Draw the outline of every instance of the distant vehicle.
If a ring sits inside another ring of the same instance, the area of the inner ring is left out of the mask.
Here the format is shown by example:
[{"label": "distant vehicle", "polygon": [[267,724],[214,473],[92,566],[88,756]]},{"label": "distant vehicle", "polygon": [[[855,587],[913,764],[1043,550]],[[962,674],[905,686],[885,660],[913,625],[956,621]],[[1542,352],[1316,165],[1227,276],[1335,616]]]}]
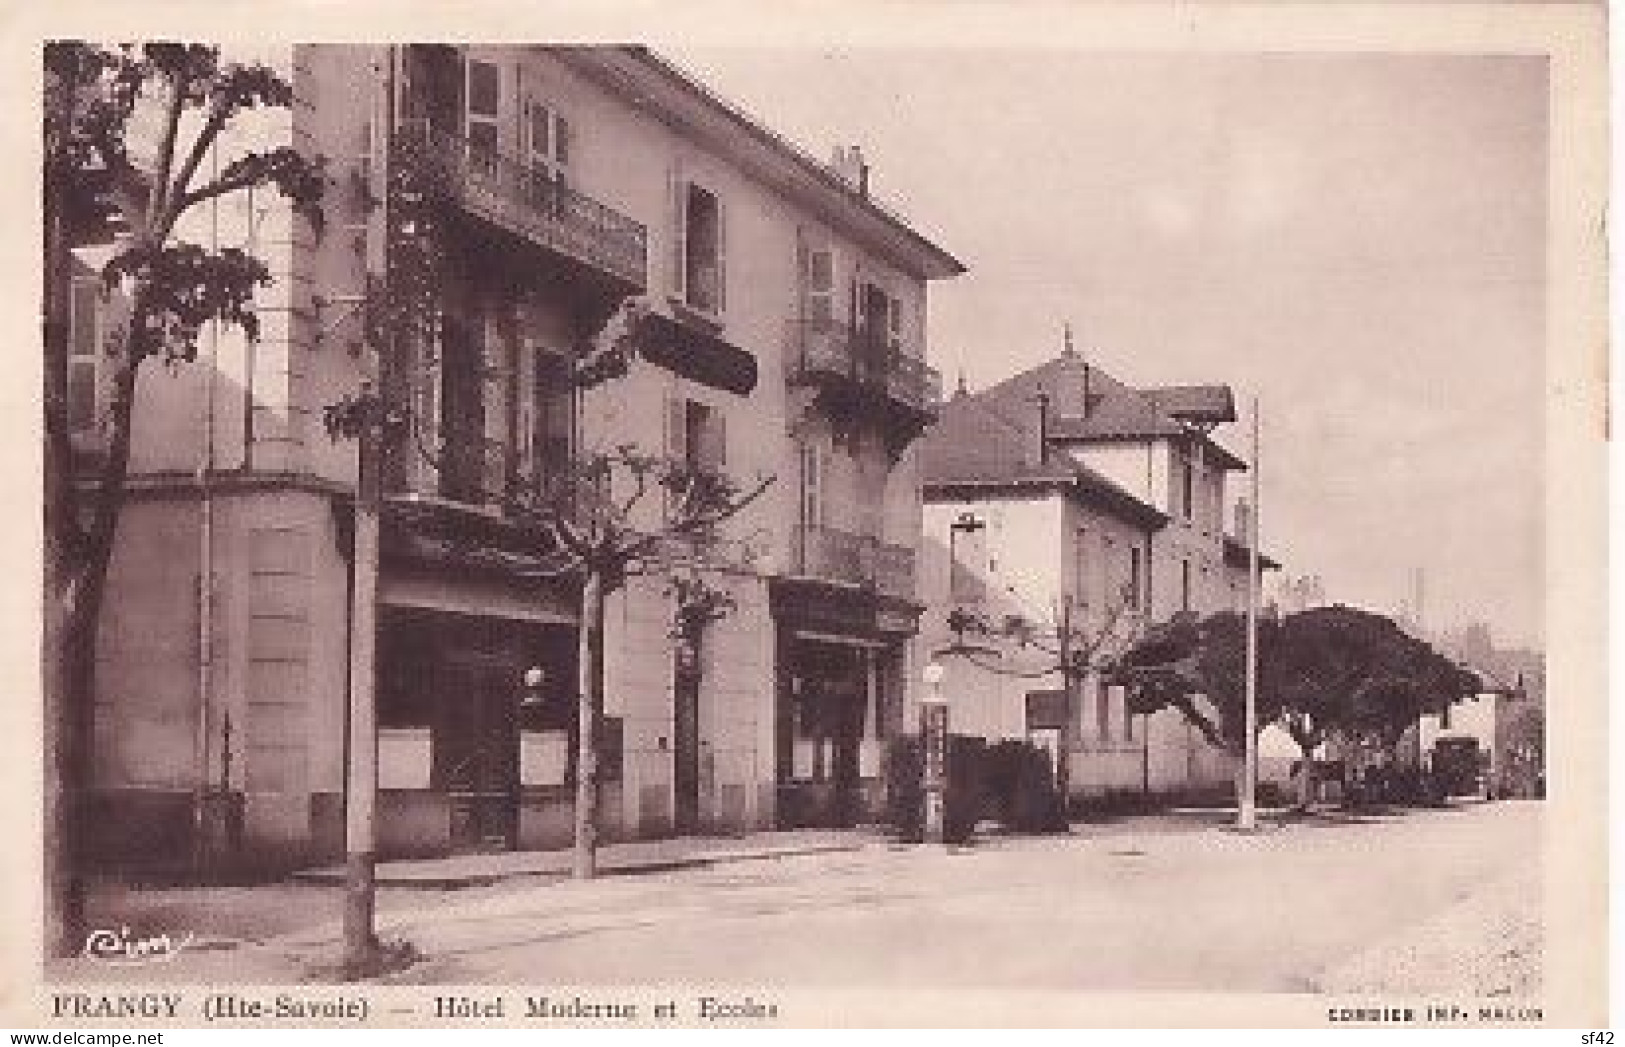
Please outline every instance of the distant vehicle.
[{"label": "distant vehicle", "polygon": [[1482,750],[1478,740],[1470,737],[1446,737],[1437,739],[1433,748],[1432,773],[1438,792],[1444,796],[1481,795],[1485,792],[1485,774],[1487,766],[1487,754]]}]

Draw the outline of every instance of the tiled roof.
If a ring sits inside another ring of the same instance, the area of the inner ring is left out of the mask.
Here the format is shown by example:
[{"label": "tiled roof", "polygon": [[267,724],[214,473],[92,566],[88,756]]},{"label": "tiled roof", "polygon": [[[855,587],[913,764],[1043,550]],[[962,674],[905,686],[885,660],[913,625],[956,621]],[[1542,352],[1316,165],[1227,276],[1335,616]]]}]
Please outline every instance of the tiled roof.
[{"label": "tiled roof", "polygon": [[1065,488],[1137,524],[1161,525],[1167,516],[1098,473],[1080,464],[1057,447],[1042,461],[1038,452],[1036,426],[1024,428],[977,396],[960,395],[946,402],[922,447],[922,476],[928,500],[945,489],[970,487]]},{"label": "tiled roof", "polygon": [[[1229,387],[1222,385],[1165,386],[1142,390],[1127,385],[1075,353],[1065,353],[969,397],[1007,420],[1018,420],[1023,430],[1036,425],[1039,393],[1048,398],[1048,433],[1057,441],[1102,441],[1168,439],[1191,435],[1184,421],[1213,424],[1235,420],[1234,399]],[[1209,437],[1197,436],[1223,467],[1243,470],[1246,463]]]},{"label": "tiled roof", "polygon": [[1222,385],[1181,385],[1158,387],[1144,391],[1146,395],[1162,412],[1174,417],[1209,423],[1228,423],[1237,421],[1234,398],[1229,387]]}]

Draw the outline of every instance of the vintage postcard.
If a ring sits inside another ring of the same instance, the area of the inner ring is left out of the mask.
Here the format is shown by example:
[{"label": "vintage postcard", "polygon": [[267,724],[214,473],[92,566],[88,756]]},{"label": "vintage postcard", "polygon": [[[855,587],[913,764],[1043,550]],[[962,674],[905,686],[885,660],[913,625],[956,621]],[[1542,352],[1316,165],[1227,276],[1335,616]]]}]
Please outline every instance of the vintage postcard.
[{"label": "vintage postcard", "polygon": [[164,3],[8,15],[11,153],[42,172],[12,194],[8,301],[23,370],[9,386],[15,579],[0,630],[16,673],[1,719],[8,818],[0,1023],[23,1028],[1145,1026],[1455,1029],[1606,1026],[1605,55],[1603,10],[1595,4],[875,4],[761,13],[739,4],[593,12],[549,5],[216,8]]}]

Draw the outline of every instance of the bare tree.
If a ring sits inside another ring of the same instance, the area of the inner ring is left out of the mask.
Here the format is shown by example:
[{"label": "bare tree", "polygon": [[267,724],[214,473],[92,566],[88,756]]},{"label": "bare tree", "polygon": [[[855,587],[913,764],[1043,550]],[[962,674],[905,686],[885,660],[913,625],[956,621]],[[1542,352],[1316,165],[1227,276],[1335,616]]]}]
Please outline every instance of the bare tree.
[{"label": "bare tree", "polygon": [[1110,669],[1135,640],[1140,626],[1134,606],[1135,592],[1132,584],[1125,584],[1097,623],[1091,625],[1087,615],[1080,614],[1071,596],[1064,596],[1054,608],[1051,623],[1035,623],[1022,616],[1008,614],[997,618],[960,606],[949,613],[947,624],[955,639],[937,654],[959,657],[983,671],[1003,676],[1034,680],[1061,675],[1066,708],[1055,781],[1064,803],[1070,796],[1070,754],[1075,743],[1078,686],[1090,675]]},{"label": "bare tree", "polygon": [[[759,498],[776,479],[769,474],[744,483],[702,463],[644,451],[632,443],[586,448],[578,431],[570,462],[545,476],[516,476],[502,492],[486,492],[521,530],[542,536],[529,577],[573,579],[581,585],[581,619],[578,635],[578,687],[573,876],[594,877],[599,826],[599,740],[604,704],[604,620],[606,599],[640,576],[664,576],[676,606],[676,625],[691,634],[724,613],[726,604],[699,579],[706,574],[751,572],[757,550],[751,538],[729,538],[723,527]],[[571,379],[578,394],[624,378],[637,352],[643,302],[629,298],[574,362]],[[400,430],[413,430],[405,404],[386,403],[369,389],[326,409],[327,428],[336,436],[357,436],[371,411],[378,411]],[[414,449],[439,467],[445,452],[419,446]]]}]

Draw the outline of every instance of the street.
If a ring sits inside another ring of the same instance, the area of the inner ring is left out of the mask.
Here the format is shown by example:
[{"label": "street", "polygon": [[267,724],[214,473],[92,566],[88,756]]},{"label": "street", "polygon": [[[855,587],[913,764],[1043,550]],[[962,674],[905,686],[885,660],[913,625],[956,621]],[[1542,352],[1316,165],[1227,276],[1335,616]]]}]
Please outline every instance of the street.
[{"label": "street", "polygon": [[[1189,812],[1074,827],[1071,837],[992,838],[952,852],[874,842],[858,850],[578,881],[520,879],[459,891],[388,891],[379,920],[383,937],[410,941],[426,959],[385,980],[402,983],[689,984],[832,987],[1020,987],[1038,990],[1381,991],[1456,989],[1496,995],[1538,986],[1540,804],[1510,802],[1356,817],[1329,812],[1306,819],[1272,820],[1254,837],[1230,832],[1220,812]],[[337,925],[325,922],[242,945],[216,947],[150,971],[159,978],[307,979],[336,949]],[[338,895],[327,887],[322,894],[289,894],[283,919],[333,916]]]}]

